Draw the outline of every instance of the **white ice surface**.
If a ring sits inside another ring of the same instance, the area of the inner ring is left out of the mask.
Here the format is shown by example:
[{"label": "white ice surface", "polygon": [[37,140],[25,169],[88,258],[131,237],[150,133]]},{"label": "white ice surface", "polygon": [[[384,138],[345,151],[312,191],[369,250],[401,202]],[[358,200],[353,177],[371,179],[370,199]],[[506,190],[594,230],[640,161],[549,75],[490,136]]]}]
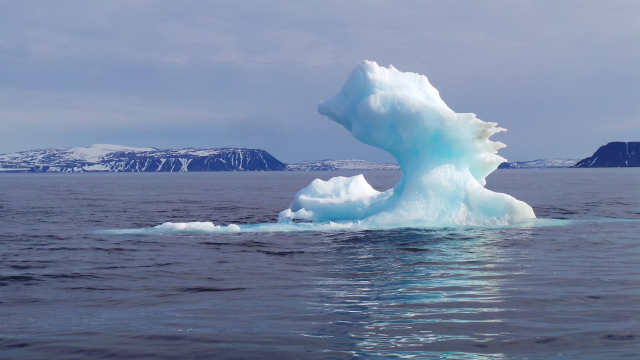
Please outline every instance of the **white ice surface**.
[{"label": "white ice surface", "polygon": [[95,144],[93,145],[80,147],[70,148],[68,152],[70,159],[81,159],[90,162],[99,162],[105,155],[115,152],[138,152],[155,151],[155,148],[145,148],[131,147],[109,144]]},{"label": "white ice surface", "polygon": [[387,69],[379,66],[375,62],[365,61],[357,65],[340,92],[318,104],[319,112],[342,125],[359,141],[385,150],[395,157],[404,174],[394,188],[382,193],[373,190],[361,175],[351,178],[336,178],[326,181],[316,180],[296,194],[290,208],[280,213],[280,220],[302,219],[318,221],[362,221],[371,227],[386,226],[404,226],[408,224],[495,225],[517,224],[536,216],[529,205],[508,195],[493,192],[484,188],[486,176],[495,170],[505,159],[497,155],[497,150],[506,145],[489,140],[489,136],[504,130],[491,123],[477,119],[475,114],[454,112],[441,99],[438,92],[423,75],[401,72],[391,66]]}]

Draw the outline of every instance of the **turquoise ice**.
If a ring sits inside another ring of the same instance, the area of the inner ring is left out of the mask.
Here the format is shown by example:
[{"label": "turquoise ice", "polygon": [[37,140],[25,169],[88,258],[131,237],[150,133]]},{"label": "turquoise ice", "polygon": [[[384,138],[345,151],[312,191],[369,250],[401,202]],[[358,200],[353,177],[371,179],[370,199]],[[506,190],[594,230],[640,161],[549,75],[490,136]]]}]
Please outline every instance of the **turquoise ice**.
[{"label": "turquoise ice", "polygon": [[394,187],[384,192],[378,192],[370,186],[362,175],[349,178],[337,177],[324,181],[318,179],[297,193],[290,207],[279,214],[280,220],[302,219],[320,221],[355,221],[368,227],[411,226],[418,225],[508,225],[521,223],[536,216],[529,205],[506,194],[493,192],[485,188],[485,178],[506,160],[496,153],[505,144],[488,140],[492,135],[505,129],[498,127],[496,123],[482,121],[471,113],[456,113],[447,106],[425,76],[408,72],[404,73],[391,66],[385,68],[372,61],[363,61],[357,65],[340,91],[328,99],[320,102],[317,108],[321,114],[342,125],[359,141],[382,149],[394,156],[402,170],[402,177]]}]

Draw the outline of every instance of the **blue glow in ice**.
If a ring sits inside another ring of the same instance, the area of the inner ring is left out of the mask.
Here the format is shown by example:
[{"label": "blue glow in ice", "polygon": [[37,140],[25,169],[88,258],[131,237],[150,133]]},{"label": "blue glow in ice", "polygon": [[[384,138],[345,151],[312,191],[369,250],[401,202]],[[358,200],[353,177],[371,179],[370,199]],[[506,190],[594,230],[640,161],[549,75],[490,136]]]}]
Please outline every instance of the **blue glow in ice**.
[{"label": "blue glow in ice", "polygon": [[401,180],[393,188],[381,193],[372,188],[361,175],[349,178],[337,177],[324,181],[318,179],[297,193],[289,209],[282,211],[279,216],[281,223],[293,219],[324,221],[356,221],[365,227],[373,228],[395,226],[443,225],[507,225],[521,223],[536,217],[529,205],[506,194],[493,192],[484,188],[486,176],[495,170],[505,159],[497,155],[497,151],[506,145],[489,140],[490,136],[506,129],[498,128],[496,123],[484,122],[471,113],[456,113],[447,106],[425,76],[413,73],[403,73],[392,67],[384,68],[371,61],[362,61],[353,71],[341,91],[319,104],[318,109],[321,114],[342,125],[359,141],[385,150],[395,157],[402,170]]}]

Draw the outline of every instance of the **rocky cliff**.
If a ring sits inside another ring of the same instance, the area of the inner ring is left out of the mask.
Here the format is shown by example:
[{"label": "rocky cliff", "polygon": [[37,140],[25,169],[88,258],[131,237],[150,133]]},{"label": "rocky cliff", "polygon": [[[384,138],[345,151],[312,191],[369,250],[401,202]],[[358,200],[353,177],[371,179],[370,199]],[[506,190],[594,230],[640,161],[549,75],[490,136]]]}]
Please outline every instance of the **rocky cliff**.
[{"label": "rocky cliff", "polygon": [[603,146],[602,146],[590,157],[580,160],[574,167],[578,168],[597,167],[640,167],[640,142],[611,142]]}]

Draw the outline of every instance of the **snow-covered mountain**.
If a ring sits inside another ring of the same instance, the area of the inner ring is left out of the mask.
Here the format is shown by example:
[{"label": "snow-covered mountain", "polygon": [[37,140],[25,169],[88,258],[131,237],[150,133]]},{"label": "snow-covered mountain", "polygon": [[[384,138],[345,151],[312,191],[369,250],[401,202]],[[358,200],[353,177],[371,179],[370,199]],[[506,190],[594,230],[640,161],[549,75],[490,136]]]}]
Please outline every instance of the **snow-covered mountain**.
[{"label": "snow-covered mountain", "polygon": [[237,148],[199,149],[194,148],[176,149],[138,148],[107,144],[96,144],[88,146],[69,148],[45,149],[26,151],[0,155],[0,171],[21,172],[176,172],[199,171],[281,171],[286,169],[286,164],[281,162],[264,150]]},{"label": "snow-covered mountain", "polygon": [[375,162],[363,160],[346,159],[348,160],[327,160],[305,161],[304,162],[287,164],[287,171],[327,171],[350,170],[399,170],[400,168],[397,164],[389,163]]},{"label": "snow-covered mountain", "polygon": [[580,159],[558,158],[553,159],[541,159],[529,161],[525,161],[505,162],[499,165],[498,169],[522,169],[545,168],[565,168],[574,166]]}]

